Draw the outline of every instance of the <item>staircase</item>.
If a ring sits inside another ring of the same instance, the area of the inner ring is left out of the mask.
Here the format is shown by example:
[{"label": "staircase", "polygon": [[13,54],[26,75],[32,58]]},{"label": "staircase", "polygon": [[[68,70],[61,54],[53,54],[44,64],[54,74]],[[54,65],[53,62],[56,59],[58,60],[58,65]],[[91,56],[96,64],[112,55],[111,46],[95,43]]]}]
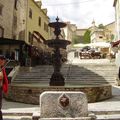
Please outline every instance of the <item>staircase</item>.
[{"label": "staircase", "polygon": [[[65,84],[68,85],[72,86],[89,85],[93,85],[106,84],[110,84],[115,85],[116,83],[117,70],[115,64],[113,63],[105,64],[76,64],[78,65],[70,64],[64,64],[61,70],[61,72],[63,75],[65,79]],[[16,77],[12,82],[12,83],[27,84],[33,84],[48,85],[49,83],[49,81],[53,72],[53,66],[47,65],[43,65],[39,66],[33,67],[28,70],[25,69],[27,68],[21,68]]]}]

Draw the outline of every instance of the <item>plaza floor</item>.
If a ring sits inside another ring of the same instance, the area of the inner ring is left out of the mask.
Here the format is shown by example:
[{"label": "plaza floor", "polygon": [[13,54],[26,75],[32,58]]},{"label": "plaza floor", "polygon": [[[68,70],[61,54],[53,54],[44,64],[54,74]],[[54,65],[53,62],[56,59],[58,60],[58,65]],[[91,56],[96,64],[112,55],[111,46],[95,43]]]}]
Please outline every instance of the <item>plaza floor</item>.
[{"label": "plaza floor", "polygon": [[[112,98],[109,99],[104,101],[93,103],[89,103],[88,106],[88,111],[97,113],[98,114],[106,113],[107,114],[111,113],[114,114],[112,113],[120,114],[120,86],[113,86],[112,89],[112,96],[113,94]],[[3,103],[2,110],[4,116],[9,115],[7,116],[12,115],[14,115],[7,118],[3,117],[6,118],[3,120],[20,120],[19,116],[14,118],[13,116],[19,114],[17,115],[23,116],[28,115],[28,116],[36,111],[39,112],[40,110],[39,105],[34,105],[21,103],[15,102],[5,101],[7,100],[3,99]],[[91,64],[95,63],[102,64],[110,62],[110,60],[106,59],[100,60],[102,59],[96,60],[84,60],[74,59],[74,61],[72,61],[72,64],[76,64],[80,63],[82,64],[91,63]]]},{"label": "plaza floor", "polygon": [[[107,100],[99,102],[93,103],[89,103],[88,106],[88,111],[96,113],[101,115],[101,114],[105,113],[106,114],[112,114],[110,113],[114,114],[112,113],[120,114],[120,87],[118,86],[114,86],[113,85],[112,90],[113,97]],[[7,100],[3,99],[3,105],[2,109],[3,115],[6,115],[4,116],[8,115],[9,116],[10,114],[10,117],[7,117],[10,119],[4,119],[6,120],[19,120],[21,116],[28,116],[35,112],[39,112],[40,108],[39,109],[39,105],[34,105],[21,103],[15,102],[5,101]],[[14,117],[14,115],[18,115],[18,117]],[[11,116],[11,119],[10,118]]]}]

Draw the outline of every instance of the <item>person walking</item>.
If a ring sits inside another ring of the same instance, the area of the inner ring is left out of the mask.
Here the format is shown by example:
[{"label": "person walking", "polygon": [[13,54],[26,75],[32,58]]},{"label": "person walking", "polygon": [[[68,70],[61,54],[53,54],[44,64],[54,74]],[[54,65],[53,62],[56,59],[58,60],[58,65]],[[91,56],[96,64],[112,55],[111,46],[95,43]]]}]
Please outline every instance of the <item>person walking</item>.
[{"label": "person walking", "polygon": [[8,92],[8,80],[6,72],[4,66],[6,62],[6,60],[5,56],[1,55],[0,56],[0,120],[3,120],[2,113],[1,108],[2,110],[2,94],[3,92],[6,93]]}]

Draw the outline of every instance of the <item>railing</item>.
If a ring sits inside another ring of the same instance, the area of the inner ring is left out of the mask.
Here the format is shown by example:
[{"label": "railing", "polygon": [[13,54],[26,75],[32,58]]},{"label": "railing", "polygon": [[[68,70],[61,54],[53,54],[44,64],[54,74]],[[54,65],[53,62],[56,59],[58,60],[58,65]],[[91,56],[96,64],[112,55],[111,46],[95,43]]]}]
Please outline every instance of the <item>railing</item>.
[{"label": "railing", "polygon": [[15,77],[19,69],[19,62],[18,62],[14,60],[8,60],[8,62],[5,67],[6,68],[6,72],[8,77],[9,83],[10,85],[11,82]]}]

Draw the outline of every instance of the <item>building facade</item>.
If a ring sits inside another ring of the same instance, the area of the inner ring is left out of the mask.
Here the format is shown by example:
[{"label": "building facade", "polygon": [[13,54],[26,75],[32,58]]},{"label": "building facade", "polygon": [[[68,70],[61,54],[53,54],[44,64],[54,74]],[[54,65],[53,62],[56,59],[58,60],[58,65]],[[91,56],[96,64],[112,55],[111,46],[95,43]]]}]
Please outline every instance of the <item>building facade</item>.
[{"label": "building facade", "polygon": [[14,0],[10,0],[10,2],[7,1],[9,0],[0,0],[0,37],[11,38],[13,38],[13,16],[14,4]]},{"label": "building facade", "polygon": [[49,19],[47,15],[47,9],[43,9],[41,8],[42,4],[40,1],[36,2],[33,0],[27,0],[27,6],[26,11],[27,9],[26,24],[26,41],[27,43],[31,43],[32,42],[32,38],[31,35],[35,33],[33,32],[36,31],[38,32],[38,36],[41,36],[41,39],[45,39],[45,40],[49,39],[50,35],[50,30],[48,26],[49,22]]},{"label": "building facade", "polygon": [[14,55],[14,60],[16,55],[16,60],[18,60],[18,49],[20,49],[20,44],[22,44],[21,40],[20,42],[19,40],[17,44],[17,42],[13,40],[15,36],[15,33],[16,29],[15,29],[17,26],[17,20],[15,16],[14,11],[16,8],[16,0],[10,0],[9,2],[6,0],[1,0],[0,3],[0,54],[4,54],[7,57],[13,59],[13,53]]},{"label": "building facade", "polygon": [[116,57],[115,58],[115,62],[118,67],[118,80],[117,78],[118,82],[118,85],[120,85],[120,0],[114,0],[113,7],[114,5],[115,11],[115,21],[116,35],[115,41],[112,45],[113,49],[115,52]]},{"label": "building facade", "polygon": [[74,24],[69,23],[71,22],[66,22],[67,26],[64,28],[65,38],[67,40],[71,41],[71,44],[67,46],[67,50],[70,51],[72,47],[72,41],[75,34],[76,36],[76,32],[77,26]]},{"label": "building facade", "polygon": [[113,7],[114,5],[115,11],[115,20],[116,34],[116,41],[120,39],[120,0],[114,0]]},{"label": "building facade", "polygon": [[104,26],[101,24],[101,27],[100,25],[98,26],[95,25],[95,21],[92,22],[92,27],[90,28],[91,32],[91,43],[100,42],[109,42],[113,41],[115,33],[115,22],[113,22],[109,24]]},{"label": "building facade", "polygon": [[65,23],[68,25],[64,28],[65,35],[65,39],[71,41],[72,42],[73,35],[75,34],[77,28],[75,24],[71,24],[70,22]]},{"label": "building facade", "polygon": [[114,22],[110,23],[106,25],[105,24],[106,29],[110,30],[110,35],[111,33],[110,38],[111,36],[111,41],[114,41],[116,37],[115,36],[116,32],[115,25],[115,20]]},{"label": "building facade", "polygon": [[[38,55],[40,50],[42,49],[43,53],[46,47],[46,46],[44,43],[45,40],[49,39],[50,35],[50,30],[48,26],[49,20],[48,16],[47,15],[47,9],[43,9],[41,8],[42,4],[41,1],[36,2],[33,0],[10,0],[10,2],[9,2],[6,0],[1,0],[0,3],[0,51],[2,51],[1,54],[3,54],[7,56],[11,56],[12,52],[13,53],[17,55],[17,59],[15,60],[21,60],[23,55],[24,51],[31,57],[32,53],[30,52],[32,51]],[[34,49],[30,48],[35,45]]]}]

